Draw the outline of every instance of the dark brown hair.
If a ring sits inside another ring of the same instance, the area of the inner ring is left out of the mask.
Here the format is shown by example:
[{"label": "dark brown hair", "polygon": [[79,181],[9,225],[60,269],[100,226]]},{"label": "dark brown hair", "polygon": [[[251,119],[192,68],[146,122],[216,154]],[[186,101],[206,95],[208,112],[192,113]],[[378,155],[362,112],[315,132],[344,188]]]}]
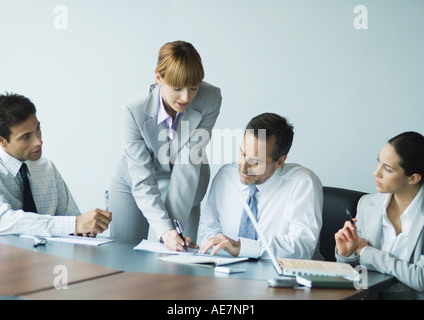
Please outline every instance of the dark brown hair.
[{"label": "dark brown hair", "polygon": [[287,155],[292,145],[294,134],[294,129],[292,125],[288,123],[287,119],[274,113],[263,113],[251,119],[246,128],[246,129],[253,129],[254,134],[257,139],[259,130],[260,129],[265,129],[267,141],[271,136],[275,136],[276,140],[272,154],[272,159],[275,163],[281,156]]}]

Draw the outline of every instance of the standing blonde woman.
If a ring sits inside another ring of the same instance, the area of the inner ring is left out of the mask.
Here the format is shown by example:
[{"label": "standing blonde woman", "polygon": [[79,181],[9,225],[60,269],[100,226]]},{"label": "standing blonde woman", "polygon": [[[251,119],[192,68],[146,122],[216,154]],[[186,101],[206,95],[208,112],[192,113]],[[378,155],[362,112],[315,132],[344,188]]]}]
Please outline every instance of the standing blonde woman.
[{"label": "standing blonde woman", "polygon": [[[195,242],[200,214],[200,203],[206,192],[210,177],[209,165],[204,161],[199,161],[199,155],[204,158],[205,132],[209,137],[219,114],[222,99],[220,89],[203,81],[204,73],[201,59],[195,48],[189,43],[182,41],[166,43],[160,50],[157,67],[155,72],[156,84],[122,107],[124,138],[124,155],[120,162],[109,189],[110,197],[109,205],[114,214],[114,222],[111,226],[111,236],[116,240],[137,243],[142,239],[156,239],[162,241],[168,249],[182,251],[191,241]],[[184,232],[185,243],[174,228],[174,218],[179,221]]]},{"label": "standing blonde woman", "polygon": [[336,257],[338,261],[356,265],[360,264],[369,270],[373,270],[392,275],[400,281],[383,292],[379,298],[393,298],[397,299],[424,298],[424,142],[424,138],[421,134],[414,132],[405,132],[389,140],[379,154],[377,168],[374,173],[376,186],[378,193],[362,197],[358,204],[358,211],[356,225],[346,222],[344,227],[335,234],[336,246]]}]

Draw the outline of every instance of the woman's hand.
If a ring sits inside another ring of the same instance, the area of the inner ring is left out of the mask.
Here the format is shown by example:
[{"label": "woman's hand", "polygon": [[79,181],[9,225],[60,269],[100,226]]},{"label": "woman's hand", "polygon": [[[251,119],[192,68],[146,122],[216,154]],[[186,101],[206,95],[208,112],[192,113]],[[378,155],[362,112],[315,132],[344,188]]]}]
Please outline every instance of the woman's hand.
[{"label": "woman's hand", "polygon": [[188,247],[194,248],[198,248],[199,247],[195,244],[191,243],[191,238],[189,237],[184,237],[183,241],[181,237],[175,229],[171,229],[163,234],[161,238],[164,243],[165,247],[169,250],[176,251],[185,251],[184,247],[184,240],[186,245]]},{"label": "woman's hand", "polygon": [[[349,221],[346,221],[343,228],[338,231],[335,235],[335,239],[337,250],[339,255],[343,256],[348,257],[354,253],[358,246],[358,240],[359,238],[356,230],[356,226]],[[356,219],[353,219],[355,223],[356,223]]]}]

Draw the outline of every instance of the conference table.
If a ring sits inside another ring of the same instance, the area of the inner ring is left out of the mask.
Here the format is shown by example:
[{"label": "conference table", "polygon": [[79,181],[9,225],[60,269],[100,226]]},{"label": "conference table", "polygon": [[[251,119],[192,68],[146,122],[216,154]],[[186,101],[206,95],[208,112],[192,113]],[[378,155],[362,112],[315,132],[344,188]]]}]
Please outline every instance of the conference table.
[{"label": "conference table", "polygon": [[33,247],[33,239],[12,235],[0,236],[0,297],[34,300],[46,300],[57,299],[70,300],[74,299],[91,300],[186,300],[325,300],[362,299],[373,290],[378,290],[395,282],[395,278],[375,272],[368,272],[368,287],[363,289],[340,289],[308,288],[300,286],[293,288],[274,288],[268,286],[267,279],[279,277],[269,259],[251,259],[233,265],[246,271],[230,274],[219,273],[212,268],[168,262],[158,260],[165,254],[139,251],[133,249],[136,244],[118,242],[114,241],[97,246],[92,246],[50,241],[44,246]]}]

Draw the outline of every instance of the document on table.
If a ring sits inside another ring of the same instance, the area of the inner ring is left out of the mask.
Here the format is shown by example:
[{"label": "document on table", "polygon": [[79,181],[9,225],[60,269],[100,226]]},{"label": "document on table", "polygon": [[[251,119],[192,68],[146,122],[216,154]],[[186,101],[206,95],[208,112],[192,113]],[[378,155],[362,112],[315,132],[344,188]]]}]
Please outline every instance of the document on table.
[{"label": "document on table", "polygon": [[237,258],[233,258],[220,256],[200,255],[195,254],[191,255],[177,255],[162,257],[158,258],[158,260],[183,264],[190,264],[202,266],[212,266],[210,267],[221,266],[231,264],[248,260],[248,257]]},{"label": "document on table", "polygon": [[198,249],[191,248],[187,248],[188,250],[187,252],[183,251],[174,251],[166,249],[166,248],[163,244],[159,243],[160,242],[145,240],[144,238],[135,248],[134,246],[134,250],[151,252],[168,254],[179,255],[184,255],[197,253]]},{"label": "document on table", "polygon": [[168,254],[172,256],[160,257],[157,259],[164,261],[185,264],[192,264],[206,266],[219,266],[248,260],[248,258],[234,258],[230,256],[225,253],[224,256],[214,256],[197,254],[198,250],[199,249],[189,248],[187,252],[181,251],[173,251],[166,249],[164,245],[158,242],[145,240],[142,240],[134,249],[134,250]]},{"label": "document on table", "polygon": [[[48,241],[55,242],[63,242],[77,244],[93,246],[96,246],[115,241],[112,239],[98,237],[94,238],[90,237],[72,236],[54,236],[52,237],[41,237]],[[22,235],[21,236],[21,237],[26,238],[34,238],[34,236]]]}]

